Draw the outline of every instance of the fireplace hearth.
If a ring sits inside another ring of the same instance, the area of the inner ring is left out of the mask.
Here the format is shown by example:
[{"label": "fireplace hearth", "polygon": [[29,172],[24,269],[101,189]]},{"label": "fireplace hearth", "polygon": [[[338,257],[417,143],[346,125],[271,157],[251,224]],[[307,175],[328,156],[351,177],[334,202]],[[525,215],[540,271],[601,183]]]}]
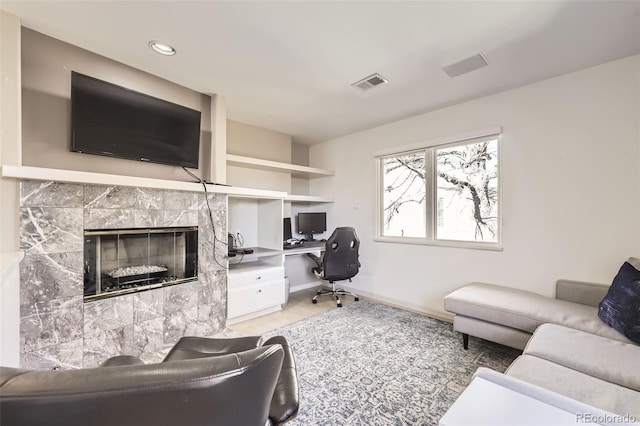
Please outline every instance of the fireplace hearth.
[{"label": "fireplace hearth", "polygon": [[94,230],[84,230],[84,300],[88,301],[177,284],[196,280],[198,272],[198,227],[171,227],[165,228]]}]

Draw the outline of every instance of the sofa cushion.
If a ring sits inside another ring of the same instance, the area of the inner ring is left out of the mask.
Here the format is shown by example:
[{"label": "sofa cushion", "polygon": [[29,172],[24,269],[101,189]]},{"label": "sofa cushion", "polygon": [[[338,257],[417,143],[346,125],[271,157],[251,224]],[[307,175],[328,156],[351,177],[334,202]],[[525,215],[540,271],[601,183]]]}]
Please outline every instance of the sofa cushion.
[{"label": "sofa cushion", "polygon": [[598,315],[604,322],[618,331],[634,342],[640,343],[640,259],[631,258],[623,264],[615,278],[605,298],[600,302],[599,307]]},{"label": "sofa cushion", "polygon": [[627,338],[602,322],[597,316],[598,308],[552,298],[528,291],[483,283],[471,283],[447,295],[444,300],[445,310],[461,315],[511,327],[531,333],[539,326],[544,323],[552,323],[561,325],[625,342],[630,342]]},{"label": "sofa cushion", "polygon": [[616,414],[633,416],[637,419],[640,418],[640,392],[635,391],[597,378],[552,362],[530,355],[522,355],[515,360],[508,369],[505,374],[525,381],[569,397],[593,406]]},{"label": "sofa cushion", "polygon": [[640,346],[630,343],[625,343],[609,339],[561,326],[550,324],[544,324],[537,329],[524,350],[524,354],[538,357],[606,381],[626,387],[640,392],[640,376],[637,372],[637,365],[640,358]]}]

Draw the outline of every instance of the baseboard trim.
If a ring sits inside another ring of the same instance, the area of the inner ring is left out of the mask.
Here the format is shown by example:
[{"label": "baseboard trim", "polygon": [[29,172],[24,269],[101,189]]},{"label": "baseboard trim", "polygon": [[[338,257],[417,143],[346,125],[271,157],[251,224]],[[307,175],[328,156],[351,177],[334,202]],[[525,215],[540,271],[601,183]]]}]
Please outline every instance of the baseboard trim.
[{"label": "baseboard trim", "polygon": [[315,282],[311,282],[299,285],[293,286],[295,287],[290,287],[290,293],[293,293],[311,288],[317,287],[324,286],[324,283],[321,281],[317,281]]},{"label": "baseboard trim", "polygon": [[282,310],[282,305],[277,305],[257,311],[229,319],[228,317],[226,321],[226,326],[232,325],[237,323],[256,318],[261,316],[280,311]]},{"label": "baseboard trim", "polygon": [[419,314],[450,323],[453,323],[453,315],[443,311],[438,311],[428,310],[418,305],[412,304],[407,304],[406,302],[387,297],[382,298],[381,296],[353,287],[341,286],[347,290],[351,291],[365,299],[369,300],[401,309]]},{"label": "baseboard trim", "polygon": [[[450,323],[453,323],[453,314],[442,311],[436,311],[424,309],[424,307],[414,304],[410,304],[393,298],[383,297],[351,286],[347,286],[342,282],[337,283],[337,287],[343,288],[356,294],[364,299],[367,299],[376,302],[419,314]],[[325,287],[330,288],[327,283],[320,280],[317,281],[294,286],[290,288],[290,293],[293,293],[317,287]]]}]

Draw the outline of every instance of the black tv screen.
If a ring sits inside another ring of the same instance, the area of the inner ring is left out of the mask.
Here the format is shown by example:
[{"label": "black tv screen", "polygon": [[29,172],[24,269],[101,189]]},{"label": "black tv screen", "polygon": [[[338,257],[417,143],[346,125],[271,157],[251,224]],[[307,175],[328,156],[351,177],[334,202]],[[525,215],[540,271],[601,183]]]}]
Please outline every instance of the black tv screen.
[{"label": "black tv screen", "polygon": [[71,92],[72,128],[71,151],[185,167],[198,168],[201,112],[84,75],[72,71]]}]

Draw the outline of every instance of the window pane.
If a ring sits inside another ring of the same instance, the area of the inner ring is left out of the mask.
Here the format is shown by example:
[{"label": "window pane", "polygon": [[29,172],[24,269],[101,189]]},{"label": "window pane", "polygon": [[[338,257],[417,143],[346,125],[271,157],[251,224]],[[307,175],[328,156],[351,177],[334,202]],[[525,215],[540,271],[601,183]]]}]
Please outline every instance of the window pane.
[{"label": "window pane", "polygon": [[498,138],[479,142],[438,149],[436,170],[437,176],[436,198],[438,202],[436,228],[436,239],[466,241],[497,242],[498,208]]},{"label": "window pane", "polygon": [[382,159],[382,171],[383,215],[383,235],[388,236],[415,237],[425,237],[426,210],[425,189],[425,152],[421,151]]}]

